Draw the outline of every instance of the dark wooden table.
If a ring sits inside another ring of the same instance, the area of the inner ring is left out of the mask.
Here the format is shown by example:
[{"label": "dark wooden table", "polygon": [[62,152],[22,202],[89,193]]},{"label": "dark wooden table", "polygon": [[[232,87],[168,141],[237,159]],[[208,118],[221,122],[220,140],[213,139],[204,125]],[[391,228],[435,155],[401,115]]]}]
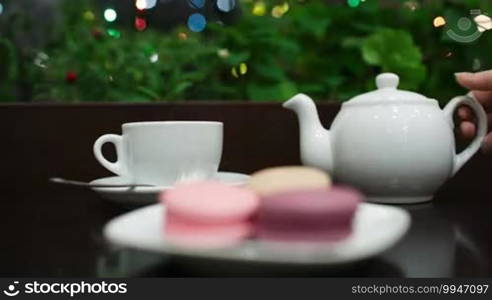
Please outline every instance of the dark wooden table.
[{"label": "dark wooden table", "polygon": [[[106,133],[120,133],[120,123],[132,121],[155,120],[219,120],[225,123],[224,153],[221,169],[247,173],[269,166],[292,164],[299,164],[297,123],[293,114],[282,109],[279,104],[209,103],[190,103],[192,104],[101,105],[16,105],[0,106],[0,128],[2,135],[0,151],[2,192],[0,203],[0,276],[252,276],[320,276],[463,277],[492,276],[492,158],[478,153],[465,167],[438,192],[432,204],[402,206],[412,214],[413,224],[409,233],[397,246],[378,257],[343,269],[333,270],[320,267],[310,267],[295,269],[255,265],[233,265],[189,260],[183,261],[142,252],[114,248],[103,240],[101,233],[102,226],[113,217],[130,209],[103,200],[89,190],[49,184],[47,179],[52,176],[88,180],[110,175],[92,158],[92,144],[99,135]],[[319,106],[324,124],[328,126],[340,107],[335,104],[324,104]],[[105,149],[112,156],[112,149]]]}]

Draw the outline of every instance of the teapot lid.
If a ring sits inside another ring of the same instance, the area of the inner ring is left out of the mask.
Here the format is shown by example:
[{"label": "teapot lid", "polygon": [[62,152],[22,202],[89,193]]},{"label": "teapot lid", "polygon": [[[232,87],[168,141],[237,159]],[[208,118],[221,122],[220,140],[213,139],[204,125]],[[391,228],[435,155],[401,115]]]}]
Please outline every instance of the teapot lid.
[{"label": "teapot lid", "polygon": [[351,104],[362,104],[379,103],[386,102],[397,103],[402,101],[406,102],[410,101],[419,103],[423,101],[428,102],[429,100],[428,98],[420,94],[414,92],[403,90],[397,89],[399,82],[399,78],[397,74],[391,73],[382,73],[376,77],[376,85],[378,89],[373,91],[356,96],[347,102]]}]

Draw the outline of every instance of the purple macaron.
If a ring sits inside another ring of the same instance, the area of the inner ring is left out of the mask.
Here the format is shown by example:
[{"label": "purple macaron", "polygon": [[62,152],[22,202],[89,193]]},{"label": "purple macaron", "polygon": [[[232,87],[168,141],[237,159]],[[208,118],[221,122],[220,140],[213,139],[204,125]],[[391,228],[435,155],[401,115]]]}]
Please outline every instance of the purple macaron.
[{"label": "purple macaron", "polygon": [[256,223],[256,235],[259,239],[283,241],[331,242],[341,240],[349,236],[352,230],[352,222],[357,208],[363,197],[360,193],[353,189],[345,187],[333,187],[329,189],[303,190],[270,195],[262,198],[258,211]]}]

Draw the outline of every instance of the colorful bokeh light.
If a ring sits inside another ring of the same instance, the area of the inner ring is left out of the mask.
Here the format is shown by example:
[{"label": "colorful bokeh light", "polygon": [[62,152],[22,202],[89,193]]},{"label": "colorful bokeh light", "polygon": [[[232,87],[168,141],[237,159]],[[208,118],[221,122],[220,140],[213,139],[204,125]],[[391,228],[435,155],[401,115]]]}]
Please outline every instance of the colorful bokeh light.
[{"label": "colorful bokeh light", "polygon": [[475,17],[474,20],[476,22],[478,30],[481,32],[484,32],[488,30],[492,30],[492,18],[491,18],[488,16],[482,14]]},{"label": "colorful bokeh light", "polygon": [[91,11],[85,11],[83,14],[84,21],[85,20],[87,21],[90,22],[94,21],[95,17],[94,13]]},{"label": "colorful bokeh light", "polygon": [[440,16],[436,17],[433,21],[434,28],[435,27],[441,27],[445,25],[446,25],[446,21],[445,20],[442,16]]},{"label": "colorful bokeh light", "polygon": [[361,1],[362,0],[347,0],[347,2],[348,6],[354,8],[359,6]]},{"label": "colorful bokeh light", "polygon": [[179,34],[178,32],[178,38],[183,41],[188,39],[188,35],[184,32],[180,32]]},{"label": "colorful bokeh light", "polygon": [[239,78],[239,77],[244,75],[248,72],[248,68],[247,64],[243,62],[244,63],[239,63],[241,64],[237,67],[232,67],[231,70],[231,75],[235,78]]},{"label": "colorful bokeh light", "polygon": [[111,28],[107,30],[107,33],[109,36],[117,39],[120,38],[121,34],[120,31]]},{"label": "colorful bokeh light", "polygon": [[117,12],[113,9],[109,8],[104,11],[104,17],[107,22],[114,22],[117,18]]},{"label": "colorful bokeh light", "polygon": [[142,31],[146,29],[147,27],[147,22],[145,18],[140,17],[136,17],[135,20],[135,27],[138,31]]},{"label": "colorful bokeh light", "polygon": [[263,1],[259,1],[254,3],[252,10],[252,14],[256,16],[264,16],[266,13],[266,5]]},{"label": "colorful bokeh light", "polygon": [[155,7],[157,3],[157,0],[136,0],[135,3],[135,5],[138,10],[142,10],[151,9]]},{"label": "colorful bokeh light", "polygon": [[206,26],[207,22],[205,18],[202,14],[198,13],[193,13],[195,14],[190,15],[188,19],[188,27],[191,31],[196,32],[200,32],[204,30]]},{"label": "colorful bokeh light", "polygon": [[278,5],[274,6],[271,13],[273,17],[277,18],[281,18],[282,16],[288,12],[289,8],[290,8],[288,3],[286,2],[285,1],[282,5]]},{"label": "colorful bokeh light", "polygon": [[236,0],[217,0],[217,7],[219,11],[225,12],[229,12],[231,11],[235,8],[236,4]]},{"label": "colorful bokeh light", "polygon": [[159,54],[155,53],[151,55],[149,59],[151,63],[155,63],[158,62],[159,58]]}]

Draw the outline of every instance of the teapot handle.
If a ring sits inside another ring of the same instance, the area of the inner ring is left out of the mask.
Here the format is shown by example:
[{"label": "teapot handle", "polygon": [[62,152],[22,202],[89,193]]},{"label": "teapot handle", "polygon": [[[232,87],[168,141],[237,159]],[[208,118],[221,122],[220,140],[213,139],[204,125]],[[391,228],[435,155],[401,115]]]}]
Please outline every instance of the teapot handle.
[{"label": "teapot handle", "polygon": [[445,106],[444,111],[445,115],[454,129],[454,113],[457,108],[463,105],[470,107],[476,115],[478,128],[476,136],[466,149],[460,153],[455,155],[454,160],[453,175],[457,173],[461,168],[480,148],[487,132],[487,115],[482,106],[473,96],[471,92],[465,96],[458,96],[454,98]]}]

